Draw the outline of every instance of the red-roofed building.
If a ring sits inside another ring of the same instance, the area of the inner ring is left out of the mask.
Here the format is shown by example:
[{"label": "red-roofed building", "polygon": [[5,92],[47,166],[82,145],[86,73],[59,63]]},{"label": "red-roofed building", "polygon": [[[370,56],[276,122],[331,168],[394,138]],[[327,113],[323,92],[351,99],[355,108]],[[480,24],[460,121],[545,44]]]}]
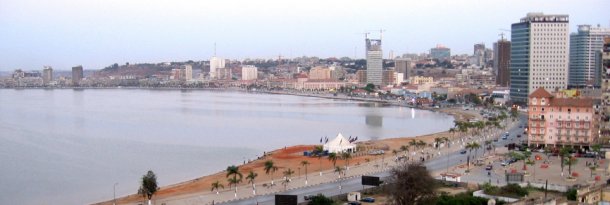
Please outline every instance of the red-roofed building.
[{"label": "red-roofed building", "polygon": [[592,98],[564,98],[558,97],[550,93],[543,88],[539,88],[529,95],[528,122],[528,144],[540,147],[545,146],[570,146],[587,147],[596,142],[598,137],[597,118],[595,115],[594,102]]}]

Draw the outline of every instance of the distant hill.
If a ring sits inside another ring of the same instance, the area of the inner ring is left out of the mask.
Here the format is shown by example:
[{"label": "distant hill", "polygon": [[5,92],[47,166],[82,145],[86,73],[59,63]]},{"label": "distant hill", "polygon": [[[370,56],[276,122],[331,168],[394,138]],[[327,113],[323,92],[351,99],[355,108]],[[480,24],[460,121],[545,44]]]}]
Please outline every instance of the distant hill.
[{"label": "distant hill", "polygon": [[201,69],[202,65],[201,63],[189,62],[173,62],[171,63],[163,63],[153,64],[149,63],[139,64],[130,64],[122,65],[114,64],[105,68],[95,72],[93,76],[98,77],[118,76],[127,75],[132,75],[140,77],[144,77],[151,76],[157,74],[170,74],[172,69],[179,68],[183,65],[189,64],[193,66],[193,70],[197,69]]}]

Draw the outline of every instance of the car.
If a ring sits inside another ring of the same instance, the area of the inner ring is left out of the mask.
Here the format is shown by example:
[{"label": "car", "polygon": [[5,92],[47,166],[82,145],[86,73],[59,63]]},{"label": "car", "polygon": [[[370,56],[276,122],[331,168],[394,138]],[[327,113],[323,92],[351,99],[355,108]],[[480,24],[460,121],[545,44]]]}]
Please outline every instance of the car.
[{"label": "car", "polygon": [[460,154],[466,154],[468,152],[466,150],[462,150],[461,149]]},{"label": "car", "polygon": [[496,138],[492,140],[494,141],[492,142],[496,142],[500,141]]},{"label": "car", "polygon": [[360,201],[364,202],[373,203],[375,202],[375,198],[371,197],[366,197],[360,200]]},{"label": "car", "polygon": [[345,204],[350,205],[361,205],[361,203],[356,201],[350,201],[352,202],[348,202]]},{"label": "car", "polygon": [[507,140],[509,138],[506,136],[502,136],[502,140]]},{"label": "car", "polygon": [[315,195],[305,195],[304,198],[305,201],[311,200],[314,196],[315,198]]},{"label": "car", "polygon": [[519,134],[515,137],[520,138],[521,136],[521,134]]},{"label": "car", "polygon": [[485,170],[489,170],[488,171],[493,169],[493,165],[489,164],[491,165],[487,165],[485,168]]}]

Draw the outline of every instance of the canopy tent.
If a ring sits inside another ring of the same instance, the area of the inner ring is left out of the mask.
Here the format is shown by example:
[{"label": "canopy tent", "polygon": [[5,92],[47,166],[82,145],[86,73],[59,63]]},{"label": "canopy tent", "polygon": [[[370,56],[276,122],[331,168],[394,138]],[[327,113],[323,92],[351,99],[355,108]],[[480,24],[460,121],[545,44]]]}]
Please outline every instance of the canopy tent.
[{"label": "canopy tent", "polygon": [[340,133],[339,133],[336,138],[335,138],[324,144],[323,149],[329,152],[330,153],[351,152],[352,153],[356,151],[356,145],[352,143],[347,139]]}]

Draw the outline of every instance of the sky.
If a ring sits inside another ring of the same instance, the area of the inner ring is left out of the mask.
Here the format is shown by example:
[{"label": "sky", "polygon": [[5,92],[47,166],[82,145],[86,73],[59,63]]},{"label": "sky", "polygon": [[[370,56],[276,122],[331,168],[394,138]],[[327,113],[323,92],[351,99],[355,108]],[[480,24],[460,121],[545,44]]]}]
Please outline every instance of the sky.
[{"label": "sky", "polygon": [[206,60],[213,56],[215,43],[217,56],[232,59],[259,58],[276,58],[280,55],[289,58],[303,56],[364,58],[364,32],[371,32],[371,37],[379,37],[379,30],[383,28],[383,50],[386,58],[391,50],[394,54],[427,52],[438,44],[451,48],[452,54],[473,54],[473,44],[483,42],[489,49],[502,31],[509,37],[510,24],[517,22],[529,12],[543,12],[547,14],[569,14],[571,31],[575,32],[578,24],[610,26],[610,13],[603,11],[610,7],[609,0],[433,0],[418,1],[360,0],[219,0],[215,1],[187,0],[0,0],[0,71],[11,71],[17,69],[40,70],[47,64],[58,70],[67,70],[76,65],[83,65],[85,69],[100,69],[114,63],[151,63],[193,60]]}]

